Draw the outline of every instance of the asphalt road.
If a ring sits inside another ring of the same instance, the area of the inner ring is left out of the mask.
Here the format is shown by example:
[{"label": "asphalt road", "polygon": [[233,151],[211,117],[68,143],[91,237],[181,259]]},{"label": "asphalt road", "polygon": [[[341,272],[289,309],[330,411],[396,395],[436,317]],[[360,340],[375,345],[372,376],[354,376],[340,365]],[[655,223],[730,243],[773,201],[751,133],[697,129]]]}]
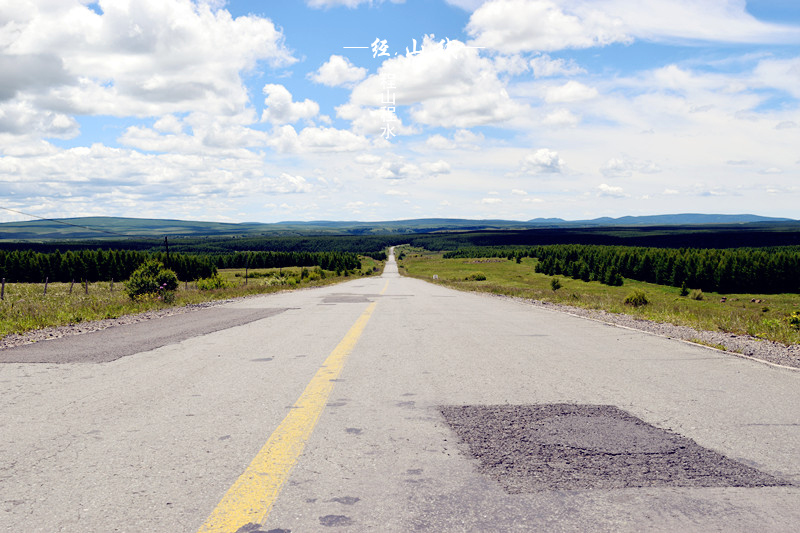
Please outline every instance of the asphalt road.
[{"label": "asphalt road", "polygon": [[148,335],[148,328],[100,332],[0,352],[4,361],[0,367],[0,532],[127,532],[514,531],[796,531],[800,516],[800,372],[771,367],[715,351],[493,297],[457,292],[397,275],[391,264],[382,278],[364,278],[336,286],[271,295],[218,307],[219,320],[190,313],[173,317],[170,334]]}]

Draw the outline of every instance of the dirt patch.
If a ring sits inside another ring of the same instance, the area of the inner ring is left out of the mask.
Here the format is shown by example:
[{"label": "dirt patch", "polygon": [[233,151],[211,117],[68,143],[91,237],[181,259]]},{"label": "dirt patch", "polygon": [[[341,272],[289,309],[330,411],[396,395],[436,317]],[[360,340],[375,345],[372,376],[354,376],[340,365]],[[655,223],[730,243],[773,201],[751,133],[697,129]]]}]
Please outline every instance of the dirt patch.
[{"label": "dirt patch", "polygon": [[542,405],[466,406],[447,406],[440,408],[444,418],[466,446],[467,453],[479,461],[479,471],[493,478],[509,493],[522,493],[561,490],[614,489],[650,487],[753,487],[790,485],[783,481],[700,446],[686,437],[651,425],[614,406],[601,405],[546,404]]}]

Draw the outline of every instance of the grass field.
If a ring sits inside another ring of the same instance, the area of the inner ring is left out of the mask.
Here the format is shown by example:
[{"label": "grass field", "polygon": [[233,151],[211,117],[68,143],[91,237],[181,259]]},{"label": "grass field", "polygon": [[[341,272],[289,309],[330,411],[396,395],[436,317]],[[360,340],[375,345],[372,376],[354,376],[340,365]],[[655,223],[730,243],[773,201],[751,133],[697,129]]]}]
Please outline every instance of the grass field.
[{"label": "grass field", "polygon": [[272,292],[337,283],[365,275],[379,275],[384,263],[363,257],[361,270],[347,275],[336,276],[334,272],[325,271],[325,278],[314,279],[315,268],[308,267],[310,277],[302,278],[302,267],[292,267],[277,269],[250,269],[245,286],[245,269],[225,269],[218,272],[231,286],[227,288],[208,290],[198,290],[193,282],[181,282],[173,302],[169,303],[154,298],[132,301],[124,291],[124,285],[118,282],[111,286],[110,282],[90,283],[87,288],[77,283],[70,289],[70,283],[49,283],[45,296],[43,284],[6,283],[4,298],[0,303],[0,338],[8,334],[19,333],[51,326],[58,326],[122,316],[157,309]]},{"label": "grass field", "polygon": [[[556,290],[551,289],[552,277],[534,272],[536,259],[526,258],[519,264],[512,260],[494,258],[490,259],[442,259],[442,254],[406,247],[397,247],[396,254],[405,257],[399,261],[401,273],[461,290],[485,292],[514,296],[632,315],[640,318],[708,330],[750,335],[787,344],[800,343],[800,330],[789,324],[788,316],[800,310],[800,294],[761,295],[704,293],[701,300],[679,295],[681,289],[626,279],[623,287],[615,287],[558,276],[562,287]],[[636,290],[644,292],[649,303],[638,307],[624,304],[625,298]],[[484,281],[469,280],[479,274],[486,276]],[[432,280],[435,274],[439,280]]]}]

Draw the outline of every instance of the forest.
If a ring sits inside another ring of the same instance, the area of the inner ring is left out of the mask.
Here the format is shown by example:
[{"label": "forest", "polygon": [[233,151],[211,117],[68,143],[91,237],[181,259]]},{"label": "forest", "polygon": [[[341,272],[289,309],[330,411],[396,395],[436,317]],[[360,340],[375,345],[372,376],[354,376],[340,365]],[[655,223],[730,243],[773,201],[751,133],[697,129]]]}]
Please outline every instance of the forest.
[{"label": "forest", "polygon": [[771,294],[800,292],[800,246],[757,248],[709,249],[687,248],[682,249],[618,246],[577,245],[576,244],[536,246],[523,248],[493,248],[471,247],[445,253],[443,258],[476,257],[505,257],[518,260],[525,256],[538,258],[536,271],[549,275],[562,275],[586,281],[597,281],[610,285],[621,285],[624,278],[665,285],[681,286],[722,293],[748,293]]},{"label": "forest", "polygon": [[188,281],[209,277],[215,274],[218,268],[276,268],[294,266],[316,266],[333,271],[344,271],[360,268],[361,263],[357,255],[350,252],[244,252],[221,254],[197,254],[154,252],[135,250],[97,250],[57,251],[46,253],[24,250],[0,251],[0,278],[5,278],[5,282],[41,283],[47,280],[51,282],[126,280],[137,267],[149,259],[156,259],[175,271],[180,280]]}]

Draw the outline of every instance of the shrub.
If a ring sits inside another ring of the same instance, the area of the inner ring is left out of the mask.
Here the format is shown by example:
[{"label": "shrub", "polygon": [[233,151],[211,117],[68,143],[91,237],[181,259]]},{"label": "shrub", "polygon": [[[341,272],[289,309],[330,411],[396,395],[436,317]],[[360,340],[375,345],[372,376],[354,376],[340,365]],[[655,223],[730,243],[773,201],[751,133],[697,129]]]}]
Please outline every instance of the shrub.
[{"label": "shrub", "polygon": [[800,329],[800,311],[794,311],[787,319],[789,326],[795,329]]},{"label": "shrub", "polygon": [[556,277],[555,277],[553,278],[552,278],[550,283],[552,291],[556,291],[562,287],[560,280]]},{"label": "shrub", "polygon": [[704,295],[702,290],[700,289],[694,289],[696,290],[692,290],[689,297],[695,300],[700,301],[704,299]]},{"label": "shrub", "polygon": [[154,260],[150,260],[139,266],[131,275],[128,281],[125,282],[126,291],[130,298],[135,300],[143,297],[148,294],[153,295],[168,302],[174,300],[174,292],[178,287],[178,278],[174,271],[165,268],[161,262]]},{"label": "shrub", "polygon": [[639,290],[636,290],[627,296],[624,302],[627,305],[631,305],[635,307],[646,305],[649,303],[644,292]]},{"label": "shrub", "polygon": [[222,278],[218,273],[213,276],[208,278],[204,278],[197,281],[197,288],[204,291],[218,289],[228,288],[234,285]]},{"label": "shrub", "polygon": [[483,281],[487,279],[485,275],[481,272],[478,272],[466,277],[465,280],[468,281]]},{"label": "shrub", "polygon": [[687,286],[685,281],[681,283],[680,296],[684,296],[684,297],[689,295],[689,290]]}]

